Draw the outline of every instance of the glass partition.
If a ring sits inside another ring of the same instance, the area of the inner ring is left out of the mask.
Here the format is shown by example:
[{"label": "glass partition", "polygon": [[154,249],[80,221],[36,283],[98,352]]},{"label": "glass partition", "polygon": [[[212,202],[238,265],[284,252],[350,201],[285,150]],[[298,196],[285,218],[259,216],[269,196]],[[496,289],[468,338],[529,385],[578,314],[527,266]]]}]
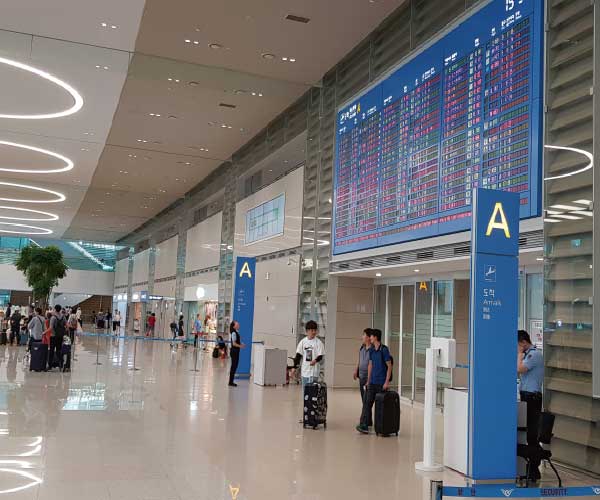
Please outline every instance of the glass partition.
[{"label": "glass partition", "polygon": [[415,382],[414,399],[420,402],[424,402],[425,376],[425,365],[426,349],[430,347],[431,343],[432,325],[432,281],[421,281],[416,284],[415,319]]},{"label": "glass partition", "polygon": [[402,288],[402,301],[401,305],[402,309],[401,324],[401,355],[397,359],[402,363],[396,370],[401,385],[400,390],[400,396],[413,399],[414,350],[415,302],[415,285],[404,285]]}]

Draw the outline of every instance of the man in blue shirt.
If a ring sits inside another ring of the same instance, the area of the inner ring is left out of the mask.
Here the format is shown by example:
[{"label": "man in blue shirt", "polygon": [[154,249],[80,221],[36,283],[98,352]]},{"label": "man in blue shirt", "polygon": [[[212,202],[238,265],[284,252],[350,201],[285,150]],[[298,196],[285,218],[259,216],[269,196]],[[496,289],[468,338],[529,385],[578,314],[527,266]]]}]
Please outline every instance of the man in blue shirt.
[{"label": "man in blue shirt", "polygon": [[369,433],[368,425],[372,420],[372,408],[377,394],[388,389],[392,371],[392,359],[387,346],[381,344],[382,331],[378,329],[372,329],[370,333],[372,346],[369,352],[369,359],[366,388],[366,396],[364,400],[360,423],[356,428],[358,432],[365,434]]},{"label": "man in blue shirt", "polygon": [[[539,447],[539,428],[542,409],[542,386],[544,375],[544,371],[543,354],[536,347],[532,345],[530,337],[527,331],[523,330],[518,330],[518,349],[517,370],[520,377],[520,400],[527,403],[527,442],[528,446]],[[529,472],[530,480],[536,481],[540,479],[539,463],[532,463]]]}]

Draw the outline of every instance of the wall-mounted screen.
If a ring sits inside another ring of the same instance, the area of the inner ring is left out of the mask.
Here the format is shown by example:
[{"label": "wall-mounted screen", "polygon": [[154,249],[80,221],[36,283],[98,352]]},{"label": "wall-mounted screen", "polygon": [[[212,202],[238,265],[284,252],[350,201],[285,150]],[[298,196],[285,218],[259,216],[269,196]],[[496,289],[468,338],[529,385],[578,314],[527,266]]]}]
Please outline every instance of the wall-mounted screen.
[{"label": "wall-mounted screen", "polygon": [[284,230],[285,214],[285,195],[284,193],[273,199],[247,211],[246,216],[245,244],[249,244],[275,237],[283,234]]},{"label": "wall-mounted screen", "polygon": [[339,111],[337,116],[334,185],[333,253],[338,254],[430,237],[469,229],[473,188],[480,187],[506,190],[521,193],[521,218],[537,217],[541,210],[543,51],[543,0],[493,0],[403,65],[382,81]]}]

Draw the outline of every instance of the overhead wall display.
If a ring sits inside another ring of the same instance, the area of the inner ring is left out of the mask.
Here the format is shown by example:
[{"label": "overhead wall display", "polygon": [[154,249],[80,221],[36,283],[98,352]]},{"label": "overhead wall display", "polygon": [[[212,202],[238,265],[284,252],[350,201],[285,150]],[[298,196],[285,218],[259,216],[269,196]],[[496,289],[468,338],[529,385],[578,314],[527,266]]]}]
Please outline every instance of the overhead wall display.
[{"label": "overhead wall display", "polygon": [[285,214],[285,193],[282,194],[273,199],[247,211],[246,216],[246,220],[245,243],[246,245],[278,236],[283,234],[284,230]]},{"label": "overhead wall display", "polygon": [[336,126],[336,150],[334,188],[333,253],[340,254],[456,232],[469,229],[473,188],[481,187],[520,193],[520,218],[540,216],[541,196],[543,61],[543,0],[493,0],[362,95],[338,111]]}]

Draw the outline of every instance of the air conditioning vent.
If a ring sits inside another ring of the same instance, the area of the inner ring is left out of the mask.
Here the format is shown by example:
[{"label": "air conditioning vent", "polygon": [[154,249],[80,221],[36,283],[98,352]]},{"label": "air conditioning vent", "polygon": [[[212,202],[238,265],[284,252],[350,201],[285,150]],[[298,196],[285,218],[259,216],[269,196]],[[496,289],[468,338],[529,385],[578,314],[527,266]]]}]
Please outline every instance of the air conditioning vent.
[{"label": "air conditioning vent", "polygon": [[433,251],[428,251],[424,252],[421,252],[417,253],[417,259],[431,259],[435,256],[434,255]]},{"label": "air conditioning vent", "polygon": [[360,264],[363,267],[369,267],[373,265],[373,260],[364,260],[366,261],[361,261]]},{"label": "air conditioning vent", "polygon": [[527,245],[527,238],[525,237],[521,238],[519,238],[519,246],[523,246]]},{"label": "air conditioning vent", "polygon": [[302,16],[298,16],[290,14],[286,16],[285,19],[292,21],[301,23],[306,24],[310,21],[310,19]]},{"label": "air conditioning vent", "polygon": [[397,256],[393,256],[386,258],[386,261],[389,263],[397,263],[402,262],[403,258],[403,256],[401,255],[395,255]]},{"label": "air conditioning vent", "polygon": [[339,266],[340,269],[347,269],[349,268],[349,264],[347,263],[340,263]]},{"label": "air conditioning vent", "polygon": [[234,109],[238,106],[232,104],[224,103],[220,103],[219,106],[222,107],[233,109]]},{"label": "air conditioning vent", "polygon": [[471,250],[469,246],[465,246],[461,247],[458,247],[454,248],[454,255],[469,255],[471,252]]}]

